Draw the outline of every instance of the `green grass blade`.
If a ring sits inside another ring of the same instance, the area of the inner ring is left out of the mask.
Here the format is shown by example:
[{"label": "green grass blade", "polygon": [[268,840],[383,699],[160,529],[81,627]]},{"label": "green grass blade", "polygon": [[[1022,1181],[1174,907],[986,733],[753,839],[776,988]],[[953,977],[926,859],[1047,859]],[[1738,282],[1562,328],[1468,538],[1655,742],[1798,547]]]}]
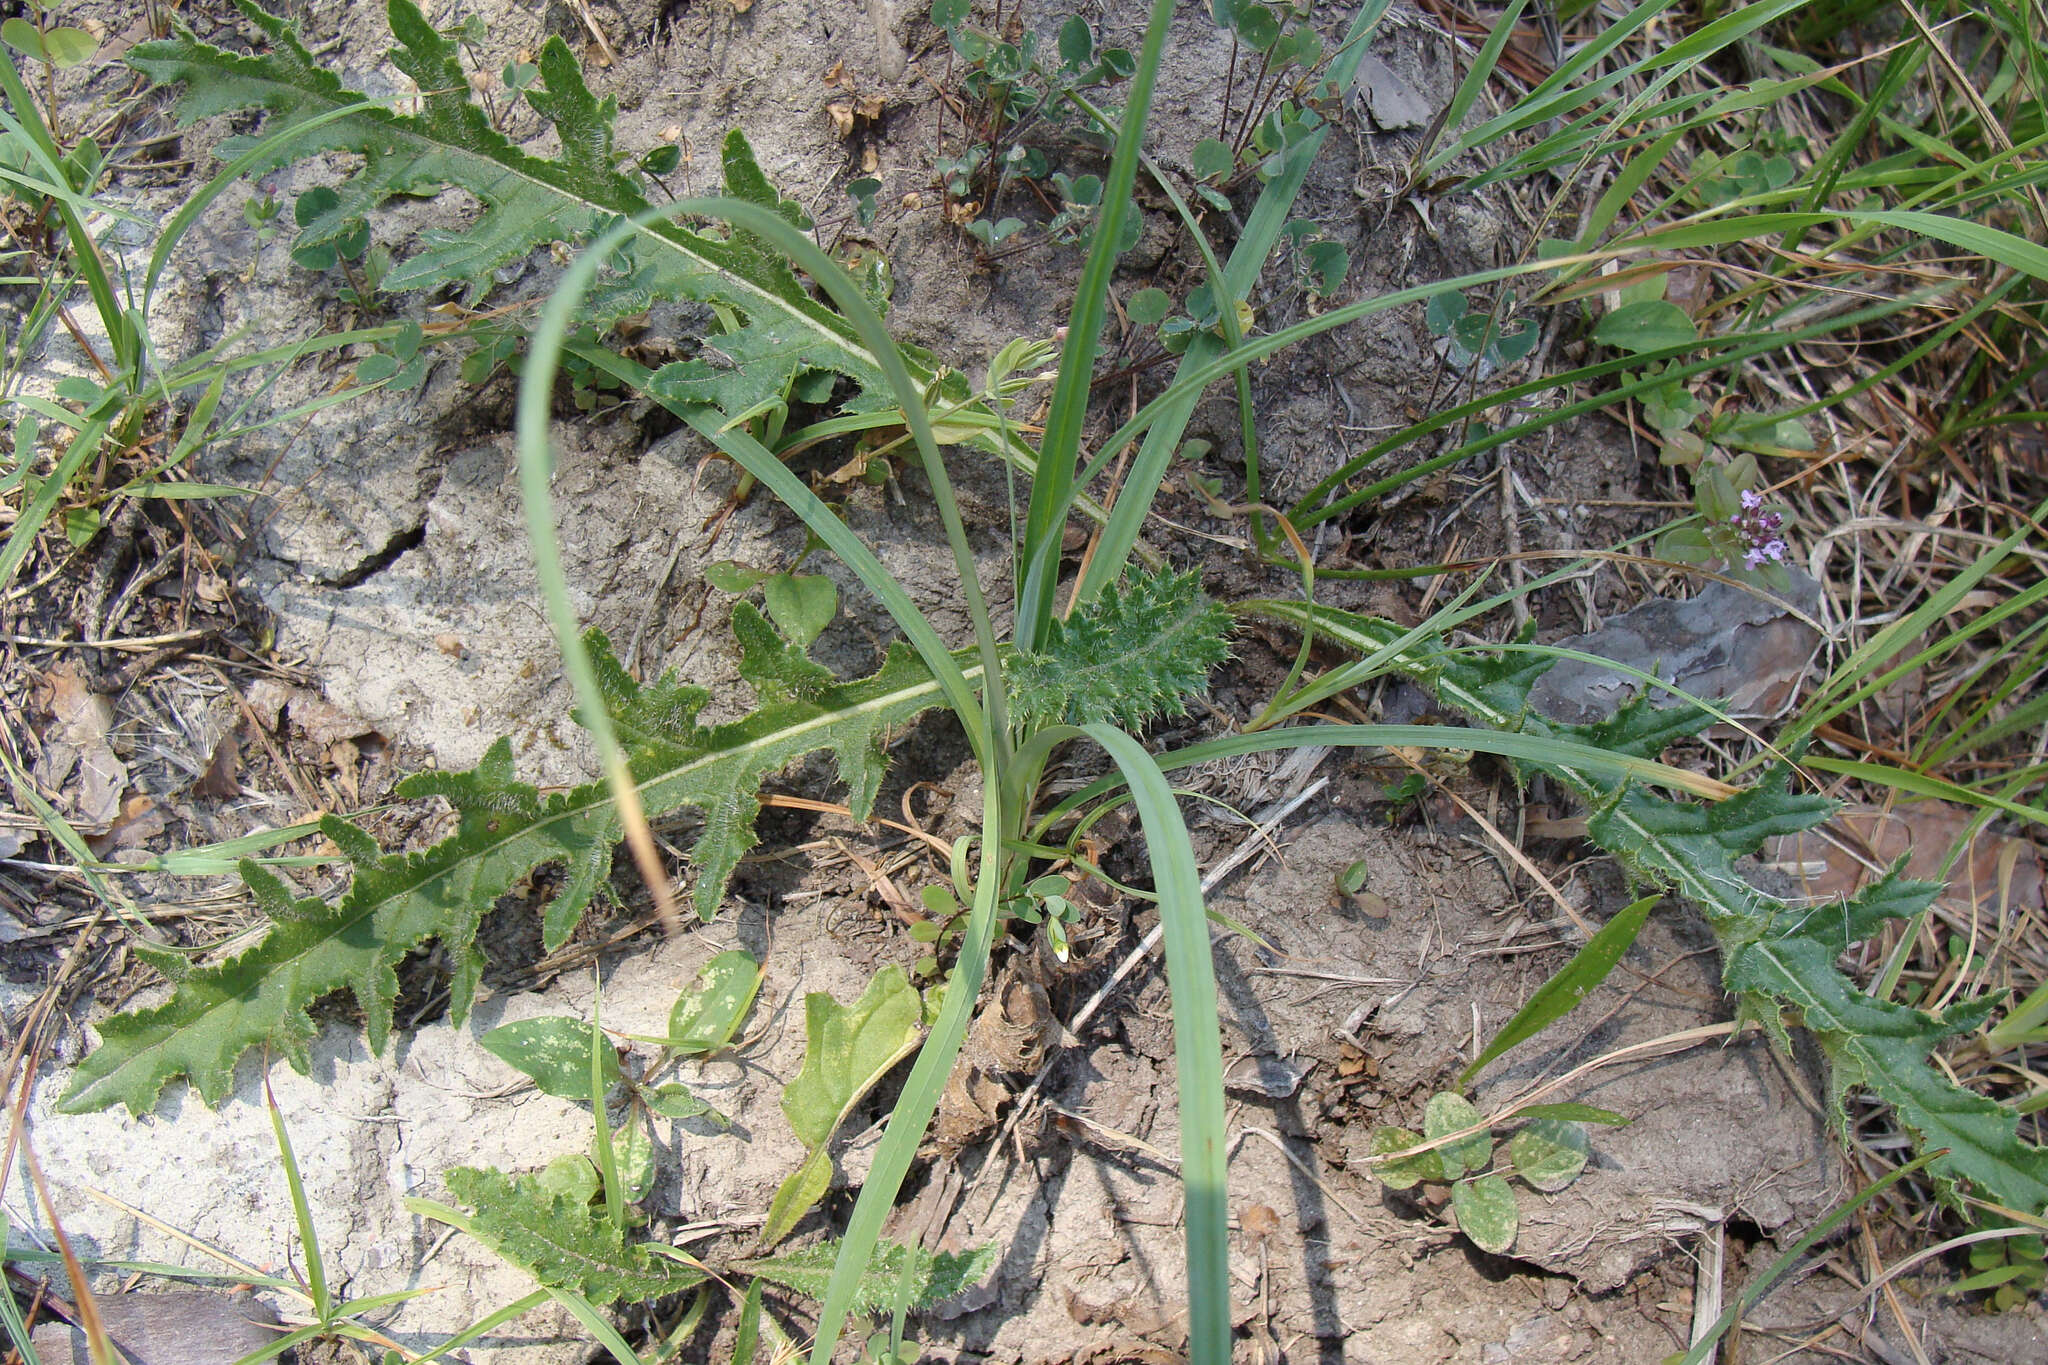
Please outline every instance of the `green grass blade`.
[{"label": "green grass blade", "polygon": [[[11,55],[0,50],[0,89],[20,122],[11,117],[7,122],[20,132],[20,142],[57,186],[65,186],[67,191],[53,197],[80,272],[115,350],[114,365],[118,381],[134,382],[139,355],[137,331],[122,308],[86,218],[100,209],[91,200],[68,191],[68,179],[62,167],[63,153],[39,115],[33,99],[21,81]],[[7,582],[6,574],[0,574],[0,585]]]},{"label": "green grass blade", "polygon": [[1128,782],[1138,808],[1165,930],[1165,955],[1172,1000],[1187,1241],[1189,1335],[1193,1365],[1228,1365],[1232,1355],[1227,1217],[1227,1173],[1221,1051],[1213,958],[1196,861],[1178,805],[1159,764],[1134,738],[1108,725],[1092,724],[1081,729],[1108,752]]},{"label": "green grass blade", "polygon": [[1925,774],[1874,762],[1838,759],[1819,755],[1810,755],[1802,760],[1804,766],[1815,770],[1850,777],[1879,788],[1889,788],[1956,804],[2000,811],[2011,817],[2042,826],[2048,826],[2048,810]]},{"label": "green grass blade", "polygon": [[882,1229],[958,1058],[986,973],[996,925],[1002,878],[1001,831],[1006,827],[1000,782],[985,779],[980,868],[973,904],[938,1015],[897,1100],[848,1223],[822,1304],[810,1365],[829,1365],[844,1323],[855,1302]]},{"label": "green grass blade", "polygon": [[1829,1237],[1867,1204],[1896,1184],[1925,1167],[1938,1154],[1928,1153],[1908,1162],[1865,1187],[1822,1220],[1772,1262],[1737,1295],[1711,1327],[1683,1356],[1671,1358],[1679,1365],[1701,1365],[1713,1357],[1720,1341],[1755,1303],[1814,1246]]},{"label": "green grass blade", "polygon": [[[1438,130],[1450,132],[1454,137],[1496,69],[1500,58],[1528,1],[1513,0],[1494,25],[1445,109]],[[1445,163],[1435,155],[1423,159],[1417,179]],[[1463,143],[1458,141],[1449,155],[1454,156]]]},{"label": "green grass blade", "polygon": [[1809,0],[1768,0],[1737,6],[1674,43],[1653,45],[1650,55],[1636,63],[1617,66],[1582,84],[1576,82],[1641,29],[1675,8],[1669,0],[1649,0],[1601,31],[1597,38],[1581,46],[1532,91],[1499,116],[1486,121],[1431,157],[1423,164],[1423,175],[1433,175],[1469,151],[1564,115],[1634,77],[1647,82],[1636,102],[1651,99],[1701,62],[1805,4]]},{"label": "green grass blade", "polygon": [[[1134,459],[1081,584],[1080,600],[1091,600],[1123,573],[1186,426],[1206,385],[1222,374],[1249,375],[1247,362],[1211,371],[1214,358],[1243,352],[1234,303],[1249,294],[1282,231],[1301,188],[1330,130],[1326,124],[1287,150],[1280,172],[1262,191],[1225,266],[1222,285],[1215,292],[1230,340],[1222,341],[1203,333],[1191,342]],[[1367,0],[1355,15],[1344,46],[1330,66],[1329,78],[1348,91],[1367,46],[1366,40],[1388,11],[1388,0]],[[1076,484],[1085,488],[1129,437],[1106,442]]]},{"label": "green grass blade", "polygon": [[[32,1341],[32,1335],[11,1290],[0,1286],[0,1324],[4,1324],[8,1340],[23,1365],[40,1365],[40,1360]],[[10,1229],[8,1216],[4,1208],[0,1208],[0,1246],[4,1246]],[[7,1248],[7,1260],[17,1259],[13,1249]]]},{"label": "green grass blade", "polygon": [[763,1305],[762,1300],[764,1280],[756,1277],[749,1284],[742,1303],[734,1338],[732,1365],[757,1365]]},{"label": "green grass blade", "polygon": [[[1709,216],[1650,232],[1630,244],[1635,247],[1655,251],[1715,247],[1787,233],[1839,221],[1857,227],[1891,227],[1950,245],[2041,280],[2048,280],[2048,248],[2015,234],[1947,214],[1913,210],[1845,210],[1833,213],[1770,212],[1745,214],[1746,202],[1739,200]],[[1834,243],[1827,251],[1839,251],[1846,243]]]},{"label": "green grass blade", "polygon": [[619,1365],[642,1365],[637,1353],[612,1324],[584,1294],[573,1290],[549,1287],[544,1291],[577,1318]]},{"label": "green grass blade", "polygon": [[1023,545],[1023,587],[1016,604],[1014,644],[1021,650],[1033,650],[1052,616],[1063,534],[1073,494],[1081,440],[1122,225],[1129,211],[1151,96],[1173,17],[1174,0],[1154,0],[1144,41],[1127,96],[1125,114],[1100,201],[1100,214],[1072,308],[1051,406],[1040,445],[1039,466],[1027,512]]},{"label": "green grass blade", "polygon": [[297,1226],[301,1250],[306,1262],[306,1281],[312,1306],[323,1325],[331,1321],[334,1307],[328,1288],[322,1253],[294,1150],[280,1109],[266,1079],[264,1090],[266,1105],[282,1165],[287,1179],[288,1191]]},{"label": "green grass blade", "polygon": [[15,574],[33,546],[37,535],[66,491],[70,481],[99,451],[106,434],[108,422],[105,417],[95,417],[80,430],[48,476],[43,481],[35,495],[21,511],[0,551],[0,591],[11,585]]},{"label": "green grass blade", "polygon": [[502,1324],[517,1318],[548,1301],[547,1290],[537,1290],[501,1308],[452,1336],[431,1350],[408,1362],[408,1365],[426,1365],[484,1336]]},{"label": "green grass blade", "polygon": [[300,1344],[316,1340],[329,1334],[331,1329],[327,1323],[313,1323],[281,1335],[235,1360],[232,1365],[260,1365],[266,1361],[277,1359]]},{"label": "green grass blade", "polygon": [[[1160,770],[1169,772],[1217,759],[1312,745],[1341,747],[1416,748],[1466,753],[1480,753],[1615,779],[1630,780],[1713,799],[1727,794],[1725,786],[1685,770],[1568,740],[1515,732],[1448,726],[1337,724],[1317,724],[1231,735],[1155,755]],[[1067,815],[1125,786],[1120,776],[1111,773],[1067,796],[1037,823],[1042,833]],[[1446,688],[1446,699],[1466,710],[1473,708]]]},{"label": "green grass blade", "polygon": [[1936,642],[1881,673],[1877,670],[1914,643],[1928,636],[1981,582],[1999,568],[2030,537],[2048,508],[2048,501],[2036,507],[2025,525],[1984,552],[1913,610],[1874,634],[1831,674],[1784,733],[1783,743],[1796,743],[1868,697],[1970,637],[2048,596],[2048,582],[2038,582],[1964,626],[1943,635]]},{"label": "green grass blade", "polygon": [[1556,974],[1546,981],[1501,1029],[1490,1044],[1458,1075],[1455,1088],[1464,1089],[1492,1061],[1574,1010],[1604,981],[1632,945],[1661,895],[1643,897],[1621,910],[1586,943]]}]

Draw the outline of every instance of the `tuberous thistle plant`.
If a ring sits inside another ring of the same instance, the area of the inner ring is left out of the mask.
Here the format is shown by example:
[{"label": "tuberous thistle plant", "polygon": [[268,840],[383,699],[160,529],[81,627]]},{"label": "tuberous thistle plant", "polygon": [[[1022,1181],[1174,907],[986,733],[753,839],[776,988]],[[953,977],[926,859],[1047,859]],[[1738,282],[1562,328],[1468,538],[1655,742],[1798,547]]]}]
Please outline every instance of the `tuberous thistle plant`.
[{"label": "tuberous thistle plant", "polygon": [[[1699,709],[1635,706],[1603,727],[1546,726],[1527,712],[1528,690],[1547,659],[1515,650],[1477,661],[1449,648],[1446,622],[1409,630],[1295,601],[1240,607],[1357,651],[1361,661],[1277,699],[1256,730],[1154,755],[1135,732],[1202,694],[1230,622],[1191,573],[1148,561],[1139,533],[1202,391],[1228,378],[1248,405],[1247,365],[1303,339],[1374,313],[1557,266],[1533,262],[1338,305],[1281,332],[1247,339],[1242,303],[1283,238],[1290,208],[1330,128],[1304,115],[1259,156],[1255,199],[1229,256],[1219,259],[1175,192],[1207,269],[1214,322],[1187,331],[1167,390],[1083,459],[1089,393],[1174,5],[1155,0],[1133,61],[1038,444],[1026,442],[1008,412],[1023,377],[1053,359],[1043,342],[1011,348],[981,390],[890,336],[871,291],[829,259],[735,133],[723,146],[724,194],[655,205],[612,142],[612,103],[594,97],[559,39],[542,47],[520,93],[561,136],[558,158],[516,148],[476,100],[456,38],[435,29],[410,0],[388,0],[396,63],[423,92],[411,113],[367,102],[318,65],[285,22],[238,0],[270,50],[236,56],[181,34],[134,48],[129,60],[161,84],[182,86],[181,118],[260,108],[285,128],[245,170],[342,150],[361,165],[302,217],[298,253],[351,237],[386,198],[436,184],[468,188],[485,206],[470,232],[432,238],[379,276],[389,294],[458,283],[479,299],[499,267],[557,240],[581,245],[527,340],[517,408],[522,489],[548,613],[605,771],[602,780],[549,796],[518,780],[503,742],[472,772],[415,775],[399,794],[447,800],[457,831],[429,849],[392,854],[336,816],[320,825],[355,873],[337,901],[298,896],[253,862],[242,872],[273,927],[253,948],[210,966],[151,952],[173,987],[163,1005],[110,1019],[62,1104],[149,1111],[167,1080],[187,1076],[210,1101],[227,1093],[235,1060],[259,1045],[306,1064],[314,1000],[345,988],[361,1003],[373,1047],[390,1031],[398,960],[431,937],[454,958],[453,1014],[465,1018],[481,974],[474,929],[490,904],[539,866],[563,872],[542,917],[548,946],[562,944],[612,872],[615,845],[649,817],[699,810],[691,901],[710,920],[752,842],[758,783],[807,754],[830,752],[859,818],[880,787],[886,732],[942,707],[960,724],[985,775],[979,833],[953,849],[960,920],[950,968],[926,998],[898,971],[850,1008],[828,1001],[807,1012],[815,1055],[857,1057],[784,1098],[810,1155],[778,1196],[770,1225],[786,1232],[823,1191],[825,1141],[861,1096],[916,1052],[830,1266],[805,1269],[822,1307],[810,1359],[827,1363],[850,1313],[892,1307],[895,1345],[934,1268],[878,1238],[965,1039],[1006,909],[1045,895],[1035,854],[1094,802],[1126,792],[1143,828],[1173,998],[1192,1360],[1221,1365],[1231,1356],[1222,1069],[1209,934],[1193,850],[1165,773],[1206,759],[1304,744],[1440,746],[1492,754],[1556,778],[1590,805],[1592,835],[1644,880],[1699,900],[1723,939],[1730,988],[1774,1035],[1796,1017],[1820,1034],[1846,1080],[1879,1089],[1926,1139],[1951,1148],[1942,1174],[2019,1208],[2048,1207],[2048,1156],[2016,1140],[2010,1114],[1943,1080],[1927,1050],[1978,1017],[1962,1006],[1936,1017],[1867,998],[1832,966],[1845,943],[1925,904],[1929,888],[1889,877],[1838,915],[1805,915],[1742,884],[1732,864],[1764,837],[1824,820],[1829,803],[1789,793],[1784,772],[1714,805],[1653,795],[1649,786],[1703,787],[1657,761],[1664,746],[1706,723]],[[808,656],[812,630],[739,602],[731,617],[756,712],[726,725],[702,725],[703,690],[676,676],[636,683],[571,611],[554,536],[547,428],[563,369],[646,393],[793,511],[876,597],[903,633],[872,677],[843,681]],[[885,567],[783,457],[829,436],[884,431],[911,452],[943,525],[973,638],[943,639]],[[1013,546],[1014,630],[999,637],[949,475],[946,447],[1001,460],[1030,483]],[[1280,726],[1338,690],[1390,670],[1416,676],[1478,727]],[[602,325],[663,298],[703,301],[719,321],[690,357],[655,371],[604,345]],[[594,1150],[612,1220],[588,1237],[650,1293],[691,1279],[625,1241],[613,1132],[599,1112]],[[436,1211],[518,1246],[545,1228],[496,1219],[483,1206],[517,1198],[528,1211],[580,1208],[575,1192],[476,1175],[455,1190],[476,1212]],[[1784,552],[1768,510],[1731,488],[1711,545],[1772,568]],[[1056,751],[1079,742],[1099,747],[1115,772],[1047,810],[1039,788]],[[1346,90],[1387,0],[1365,0],[1315,83],[1318,105]],[[1538,1189],[1583,1155],[1575,1132],[1540,1128],[1511,1166]],[[1468,1202],[1492,1210],[1490,1245],[1513,1235],[1489,1143],[1458,1167]],[[1274,14],[1242,0],[1211,8],[1263,52]],[[1135,444],[1114,508],[1089,503],[1083,490]],[[1073,516],[1096,521],[1092,554],[1071,572],[1062,545]],[[807,427],[790,427],[791,399],[837,396],[839,412]],[[524,1261],[558,1295],[594,1288],[535,1253]],[[886,1302],[870,1270],[896,1264],[924,1279]],[[601,1112],[609,1074],[593,1041],[589,1093]],[[490,331],[483,373],[510,353]],[[634,1089],[651,1112],[683,1097]],[[1577,67],[1536,93],[1561,100]]]}]

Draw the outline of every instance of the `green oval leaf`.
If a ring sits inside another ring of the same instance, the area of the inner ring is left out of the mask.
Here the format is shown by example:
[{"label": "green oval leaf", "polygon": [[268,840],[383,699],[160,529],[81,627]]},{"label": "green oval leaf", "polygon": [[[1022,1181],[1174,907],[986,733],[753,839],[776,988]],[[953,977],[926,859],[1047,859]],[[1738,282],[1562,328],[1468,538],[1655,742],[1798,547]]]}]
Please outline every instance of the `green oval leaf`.
[{"label": "green oval leaf", "polygon": [[68,69],[81,64],[90,58],[96,50],[97,43],[90,33],[74,27],[59,27],[46,30],[43,35],[44,47],[52,63],[60,69]]},{"label": "green oval leaf", "polygon": [[542,1190],[566,1199],[576,1205],[588,1205],[596,1196],[600,1187],[600,1178],[590,1159],[582,1154],[568,1153],[556,1157],[533,1179]]},{"label": "green oval leaf", "polygon": [[1430,296],[1426,306],[1425,315],[1426,324],[1433,335],[1442,336],[1448,334],[1459,319],[1465,315],[1468,305],[1463,295],[1454,290]]},{"label": "green oval leaf", "polygon": [[1577,1179],[1587,1164],[1589,1145],[1585,1132],[1578,1124],[1550,1118],[1538,1118],[1523,1127],[1509,1141],[1509,1155],[1517,1175],[1532,1187],[1545,1193],[1554,1193],[1567,1187]]},{"label": "green oval leaf", "polygon": [[730,1119],[679,1083],[669,1082],[640,1092],[641,1099],[651,1113],[667,1118],[682,1119],[705,1117],[722,1127],[730,1127]]},{"label": "green oval leaf", "polygon": [[1697,340],[1698,332],[1692,320],[1680,307],[1663,300],[1645,300],[1625,305],[1605,315],[1594,329],[1594,338],[1601,343],[1634,354],[1685,344]]},{"label": "green oval leaf", "polygon": [[0,25],[0,41],[35,60],[48,62],[60,69],[74,67],[89,59],[96,49],[96,42],[88,32],[75,28],[61,26],[39,31],[33,22],[15,17]]},{"label": "green oval leaf", "polygon": [[[479,1042],[489,1051],[533,1080],[542,1092],[569,1100],[590,1101],[590,1066],[592,1025],[566,1016],[543,1016],[500,1026],[483,1035]],[[607,1043],[601,1050],[606,1085],[614,1084],[622,1077],[615,1050]]]},{"label": "green oval leaf", "polygon": [[1246,5],[1236,16],[1235,28],[1240,40],[1253,51],[1265,53],[1278,41],[1281,31],[1280,20],[1261,4]]},{"label": "green oval leaf", "polygon": [[[1414,1156],[1376,1166],[1372,1170],[1384,1184],[1395,1190],[1406,1190],[1421,1182],[1441,1182],[1446,1178],[1440,1151],[1431,1150]],[[1374,1129],[1371,1138],[1371,1151],[1376,1157],[1402,1151],[1421,1143],[1424,1139],[1413,1131],[1391,1126],[1382,1126]]]},{"label": "green oval leaf", "polygon": [[1172,309],[1172,298],[1163,290],[1153,286],[1137,291],[1126,300],[1125,310],[1131,321],[1140,326],[1152,326],[1163,320]]},{"label": "green oval leaf", "polygon": [[837,588],[829,578],[819,575],[775,574],[763,584],[764,604],[770,618],[784,637],[799,648],[808,648],[833,618],[838,605]]},{"label": "green oval leaf", "polygon": [[736,595],[744,594],[771,574],[769,570],[756,568],[733,561],[719,561],[707,566],[703,572],[705,580],[721,591]]},{"label": "green oval leaf", "polygon": [[1453,1206],[1459,1229],[1478,1247],[1496,1255],[1506,1253],[1513,1245],[1518,1229],[1519,1212],[1512,1189],[1501,1176],[1489,1174],[1466,1181],[1461,1181],[1453,1187]]},{"label": "green oval leaf", "polygon": [[717,955],[699,971],[695,988],[680,995],[670,1013],[668,1046],[680,1051],[698,1053],[715,1051],[727,1044],[754,1000],[762,975],[758,963],[744,950],[731,950]]},{"label": "green oval leaf", "polygon": [[1077,69],[1089,62],[1093,55],[1093,35],[1086,20],[1075,14],[1064,21],[1058,33],[1058,50],[1063,64],[1070,68]]},{"label": "green oval leaf", "polygon": [[1230,145],[1220,140],[1211,138],[1198,142],[1191,155],[1191,169],[1199,180],[1219,180],[1231,174],[1236,165],[1236,157]]},{"label": "green oval leaf", "polygon": [[65,510],[62,518],[64,532],[68,541],[76,548],[83,548],[97,535],[102,525],[102,516],[96,507],[78,507]]},{"label": "green oval leaf", "polygon": [[39,60],[43,59],[44,53],[41,33],[31,21],[17,17],[0,23],[0,40],[24,55]]},{"label": "green oval leaf", "polygon": [[367,357],[358,365],[355,376],[357,382],[365,386],[383,382],[398,373],[402,365],[397,357],[382,351]]},{"label": "green oval leaf", "polygon": [[1492,352],[1496,363],[1503,368],[1513,364],[1528,355],[1534,348],[1540,333],[1526,321],[1516,323],[1514,330],[1504,332],[1495,339],[1492,346]]},{"label": "green oval leaf", "polygon": [[778,1187],[761,1237],[766,1247],[785,1236],[829,1187],[831,1164],[826,1142],[859,1099],[918,1044],[924,1003],[900,966],[883,967],[853,1006],[842,1006],[828,994],[816,991],[805,996],[806,1050],[802,1071],[784,1090],[780,1104],[795,1133],[812,1152],[806,1162]]},{"label": "green oval leaf", "polygon": [[[1483,1115],[1463,1096],[1454,1092],[1440,1092],[1430,1097],[1425,1109],[1425,1137],[1435,1139],[1480,1123]],[[1492,1144],[1490,1133],[1482,1131],[1448,1144],[1438,1149],[1447,1177],[1454,1179],[1464,1174],[1485,1169],[1491,1160]]]},{"label": "green oval leaf", "polygon": [[339,206],[340,198],[338,191],[330,186],[317,186],[298,196],[294,202],[293,216],[297,225],[303,228],[310,225]]},{"label": "green oval leaf", "polygon": [[[1328,241],[1310,243],[1303,251],[1304,263],[1313,280],[1313,288],[1318,295],[1326,298],[1334,294],[1343,282],[1349,266],[1348,251],[1341,243]],[[1533,331],[1530,335],[1530,344],[1534,342]]]}]

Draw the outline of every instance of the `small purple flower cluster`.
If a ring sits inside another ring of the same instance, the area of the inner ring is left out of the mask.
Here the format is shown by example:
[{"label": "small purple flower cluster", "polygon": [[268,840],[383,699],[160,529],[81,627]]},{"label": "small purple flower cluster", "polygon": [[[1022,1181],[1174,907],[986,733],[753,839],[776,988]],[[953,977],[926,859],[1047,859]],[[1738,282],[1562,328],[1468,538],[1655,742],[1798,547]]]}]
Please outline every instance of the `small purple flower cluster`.
[{"label": "small purple flower cluster", "polygon": [[1783,521],[1780,514],[1763,510],[1763,496],[1753,491],[1745,490],[1740,493],[1742,510],[1730,518],[1730,523],[1747,546],[1744,558],[1744,569],[1754,570],[1767,562],[1783,562],[1788,548],[1779,534]]}]

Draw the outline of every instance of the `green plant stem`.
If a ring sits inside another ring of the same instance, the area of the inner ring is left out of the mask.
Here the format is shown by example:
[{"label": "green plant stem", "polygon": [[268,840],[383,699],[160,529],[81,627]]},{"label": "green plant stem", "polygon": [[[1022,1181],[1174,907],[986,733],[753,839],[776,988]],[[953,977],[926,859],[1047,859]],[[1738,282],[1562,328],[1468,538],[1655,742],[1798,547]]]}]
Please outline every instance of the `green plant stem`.
[{"label": "green plant stem", "polygon": [[1034,650],[1053,616],[1063,534],[1075,487],[1081,441],[1121,228],[1130,207],[1146,118],[1174,11],[1173,0],[1155,0],[1128,96],[1125,116],[1105,183],[1095,235],[1068,319],[1068,328],[1025,523],[1023,587],[1015,607],[1014,644],[1022,651]]}]

